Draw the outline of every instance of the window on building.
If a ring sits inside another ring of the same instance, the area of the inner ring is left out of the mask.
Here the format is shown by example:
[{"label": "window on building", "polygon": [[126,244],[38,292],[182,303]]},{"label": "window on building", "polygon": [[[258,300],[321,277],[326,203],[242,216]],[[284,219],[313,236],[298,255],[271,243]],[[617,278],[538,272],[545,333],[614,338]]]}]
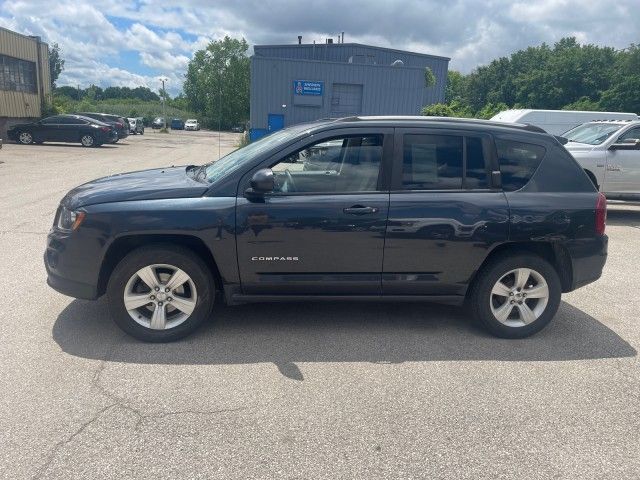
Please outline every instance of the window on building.
[{"label": "window on building", "polygon": [[0,90],[25,92],[30,93],[37,93],[37,84],[36,67],[34,62],[22,60],[8,56],[0,55]]}]

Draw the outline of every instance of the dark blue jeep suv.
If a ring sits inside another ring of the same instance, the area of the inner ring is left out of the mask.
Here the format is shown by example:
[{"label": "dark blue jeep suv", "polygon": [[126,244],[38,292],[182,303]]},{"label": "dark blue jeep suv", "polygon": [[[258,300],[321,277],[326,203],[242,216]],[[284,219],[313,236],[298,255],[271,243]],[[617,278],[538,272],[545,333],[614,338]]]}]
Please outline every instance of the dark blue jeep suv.
[{"label": "dark blue jeep suv", "polygon": [[129,334],[146,341],[171,341],[189,334],[208,318],[216,298],[229,304],[289,300],[433,301],[468,305],[476,319],[495,336],[520,339],[541,330],[555,316],[562,294],[599,279],[607,256],[606,200],[558,140],[537,127],[472,120],[419,117],[362,117],[323,121],[291,127],[272,134],[213,163],[142,171],[103,178],[72,189],[61,201],[48,240],[45,258],[49,285],[67,295],[91,300],[107,294],[114,321]]}]

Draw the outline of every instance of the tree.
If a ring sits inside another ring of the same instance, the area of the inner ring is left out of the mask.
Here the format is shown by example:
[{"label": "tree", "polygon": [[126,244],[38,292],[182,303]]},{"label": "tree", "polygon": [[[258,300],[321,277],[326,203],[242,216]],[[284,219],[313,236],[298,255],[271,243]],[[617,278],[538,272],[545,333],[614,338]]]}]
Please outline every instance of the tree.
[{"label": "tree", "polygon": [[80,100],[82,91],[77,88],[69,86],[62,86],[60,87],[55,87],[54,92],[54,96],[64,96],[69,98],[73,100]]},{"label": "tree", "polygon": [[460,72],[453,70],[449,70],[447,76],[447,83],[445,87],[445,103],[449,103],[455,100],[460,101],[464,98],[464,92],[466,85],[466,80],[464,76]]},{"label": "tree", "polygon": [[49,61],[50,79],[51,87],[55,88],[55,83],[58,78],[60,74],[64,69],[65,60],[61,56],[61,50],[58,43],[54,43],[50,46],[49,53]]},{"label": "tree", "polygon": [[452,117],[457,117],[461,118],[472,117],[472,113],[467,106],[457,101],[454,101],[450,103],[439,103],[427,106],[422,109],[422,115],[429,116]]},{"label": "tree", "polygon": [[603,110],[608,110],[640,113],[640,77],[640,45],[633,44],[628,48],[618,53],[613,70],[613,78],[611,87],[602,93],[600,104]]},{"label": "tree", "polygon": [[426,67],[424,73],[425,87],[430,88],[428,87],[432,87],[436,85],[436,78],[431,68],[430,67]]},{"label": "tree", "polygon": [[223,129],[247,121],[249,113],[250,60],[247,55],[248,45],[244,39],[239,40],[225,36],[224,39],[212,42],[204,49],[197,51],[189,64],[183,89],[190,108],[194,111],[200,113],[206,126],[216,128],[220,120]]}]

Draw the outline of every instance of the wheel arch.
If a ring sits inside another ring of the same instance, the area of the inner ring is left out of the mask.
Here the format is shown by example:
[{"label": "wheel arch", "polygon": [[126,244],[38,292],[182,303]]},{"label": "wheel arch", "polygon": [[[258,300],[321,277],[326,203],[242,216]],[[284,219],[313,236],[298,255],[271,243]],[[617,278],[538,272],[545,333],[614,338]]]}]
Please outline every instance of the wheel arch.
[{"label": "wheel arch", "polygon": [[222,288],[222,278],[216,262],[212,253],[201,238],[192,235],[170,234],[134,234],[120,237],[110,244],[104,257],[100,270],[98,281],[98,296],[102,295],[106,292],[106,288],[110,277],[117,264],[128,254],[136,248],[164,245],[169,247],[178,245],[191,251],[200,257],[211,271],[215,280],[216,288]]},{"label": "wheel arch", "polygon": [[571,259],[565,247],[556,243],[548,242],[538,242],[530,241],[528,242],[508,242],[494,247],[484,260],[480,266],[474,273],[469,283],[467,294],[473,289],[470,288],[477,279],[480,273],[488,263],[498,256],[509,256],[523,253],[536,255],[548,261],[555,269],[560,279],[563,293],[572,290],[573,280],[573,271]]}]

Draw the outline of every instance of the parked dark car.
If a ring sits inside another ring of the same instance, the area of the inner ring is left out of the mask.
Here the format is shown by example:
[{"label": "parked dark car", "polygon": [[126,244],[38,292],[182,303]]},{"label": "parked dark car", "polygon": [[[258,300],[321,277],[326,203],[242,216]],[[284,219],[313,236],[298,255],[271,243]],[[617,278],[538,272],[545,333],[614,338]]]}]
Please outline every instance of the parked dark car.
[{"label": "parked dark car", "polygon": [[117,134],[117,137],[113,139],[111,143],[116,143],[118,140],[126,138],[129,134],[130,128],[128,120],[120,116],[102,113],[84,112],[80,112],[76,114],[95,119],[112,126]]},{"label": "parked dark car", "polygon": [[153,121],[151,125],[152,127],[152,129],[160,129],[164,127],[165,125],[165,121],[164,117],[156,117]]},{"label": "parked dark car", "polygon": [[111,126],[91,118],[77,115],[55,115],[32,123],[18,124],[11,127],[7,133],[9,139],[25,145],[36,143],[53,142],[81,143],[84,147],[96,147],[109,142],[116,136],[115,132]]},{"label": "parked dark car", "polygon": [[176,130],[183,130],[185,125],[184,121],[183,120],[178,118],[174,118],[173,120],[172,118],[170,125],[171,129]]},{"label": "parked dark car", "polygon": [[[70,296],[92,300],[107,294],[114,321],[126,332],[145,341],[169,341],[188,335],[208,317],[216,297],[228,304],[288,300],[434,301],[469,306],[475,318],[493,334],[507,338],[523,338],[541,330],[555,316],[562,294],[599,279],[607,257],[606,200],[558,140],[537,127],[473,120],[418,117],[356,117],[294,126],[275,132],[210,164],[148,170],[102,178],[73,189],[60,201],[44,257],[50,286]],[[304,169],[307,161],[326,168]],[[324,152],[332,157],[326,161],[318,157]],[[428,308],[415,306],[427,315]]]},{"label": "parked dark car", "polygon": [[237,133],[244,133],[245,131],[245,126],[243,125],[236,125],[231,128],[231,130],[232,132]]}]

